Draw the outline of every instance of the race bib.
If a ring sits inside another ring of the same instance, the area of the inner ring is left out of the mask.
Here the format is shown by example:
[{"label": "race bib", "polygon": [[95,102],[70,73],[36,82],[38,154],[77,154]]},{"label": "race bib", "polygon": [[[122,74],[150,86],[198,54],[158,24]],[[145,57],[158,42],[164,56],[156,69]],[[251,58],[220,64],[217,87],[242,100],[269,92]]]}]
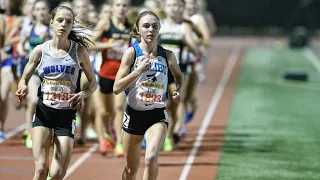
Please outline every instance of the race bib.
[{"label": "race bib", "polygon": [[141,101],[149,103],[159,103],[163,102],[163,96],[165,89],[164,85],[160,83],[156,82],[141,82],[140,85],[141,86],[147,89],[144,90],[139,93],[139,98],[137,98]]},{"label": "race bib", "polygon": [[43,103],[47,106],[54,108],[64,108],[69,107],[69,101],[71,98],[71,86],[72,82],[70,81],[66,81],[48,80],[46,79],[43,84],[42,86],[43,96]]}]

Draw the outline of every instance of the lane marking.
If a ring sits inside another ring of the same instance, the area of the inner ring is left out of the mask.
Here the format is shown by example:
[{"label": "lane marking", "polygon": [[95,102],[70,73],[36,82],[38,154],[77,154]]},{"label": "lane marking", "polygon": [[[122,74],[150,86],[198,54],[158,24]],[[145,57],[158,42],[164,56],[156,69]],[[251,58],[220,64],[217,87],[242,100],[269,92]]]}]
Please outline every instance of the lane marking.
[{"label": "lane marking", "polygon": [[5,133],[5,139],[1,139],[0,142],[0,144],[4,142],[5,140],[9,139],[25,129],[26,129],[27,125],[28,124],[23,124],[21,125],[16,128],[12,130],[7,133]]},{"label": "lane marking", "polygon": [[320,73],[320,61],[319,59],[310,48],[306,48],[304,52],[305,57],[307,58],[310,63],[314,66],[318,73]]},{"label": "lane marking", "polygon": [[201,145],[202,141],[207,129],[210,124],[211,120],[222,97],[225,88],[231,75],[236,64],[240,56],[240,47],[235,47],[237,48],[233,48],[225,66],[224,70],[216,90],[212,97],[210,105],[207,111],[203,120],[197,136],[192,149],[187,159],[181,174],[179,180],[186,180],[192,166],[194,162],[196,156]]},{"label": "lane marking", "polygon": [[99,145],[100,144],[96,143],[74,162],[68,169],[66,174],[64,178],[65,179],[69,176],[82,164],[98,149]]}]

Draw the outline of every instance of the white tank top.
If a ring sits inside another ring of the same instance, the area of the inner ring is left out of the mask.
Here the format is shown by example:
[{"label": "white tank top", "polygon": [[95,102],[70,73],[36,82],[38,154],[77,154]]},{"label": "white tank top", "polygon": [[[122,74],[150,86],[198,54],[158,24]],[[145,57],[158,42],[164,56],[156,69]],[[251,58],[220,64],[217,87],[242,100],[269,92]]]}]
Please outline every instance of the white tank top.
[{"label": "white tank top", "polygon": [[50,40],[43,43],[42,48],[42,55],[41,60],[37,68],[38,70],[38,74],[40,77],[42,82],[38,93],[39,97],[43,104],[49,107],[57,109],[73,109],[69,106],[71,95],[79,91],[80,79],[80,71],[81,67],[79,63],[77,54],[78,44],[72,40],[69,51],[65,56],[61,57],[56,57],[50,53],[50,44],[51,40]]},{"label": "white tank top", "polygon": [[188,53],[187,48],[183,42],[185,38],[186,34],[185,28],[186,24],[183,22],[176,24],[172,24],[168,23],[165,19],[161,23],[161,28],[159,32],[159,37],[160,45],[167,49],[172,51],[174,54],[178,62],[176,63],[181,64],[187,64],[188,62]]},{"label": "white tank top", "polygon": [[[158,46],[158,56],[151,60],[149,71],[141,74],[132,84],[126,91],[128,105],[132,108],[140,111],[147,110],[151,110],[157,108],[165,108],[168,97],[168,65],[164,49],[160,46]],[[131,72],[137,67],[137,63],[145,57],[138,43],[137,43],[133,45],[135,52],[135,60],[130,72]]]}]

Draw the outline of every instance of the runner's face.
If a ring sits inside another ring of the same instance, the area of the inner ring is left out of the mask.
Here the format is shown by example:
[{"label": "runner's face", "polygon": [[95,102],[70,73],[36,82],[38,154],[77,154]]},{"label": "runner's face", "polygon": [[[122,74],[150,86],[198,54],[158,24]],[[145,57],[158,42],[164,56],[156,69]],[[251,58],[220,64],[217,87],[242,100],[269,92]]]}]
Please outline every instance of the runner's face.
[{"label": "runner's face", "polygon": [[195,0],[187,0],[184,2],[186,2],[185,6],[185,10],[188,15],[191,16],[196,13],[196,4]]},{"label": "runner's face", "polygon": [[55,16],[51,21],[50,24],[54,33],[59,37],[64,36],[68,37],[72,29],[74,20],[72,12],[67,9],[58,9]]},{"label": "runner's face", "polygon": [[118,18],[124,18],[126,16],[129,5],[129,4],[128,0],[114,0],[113,7],[112,6],[113,11],[112,14]]},{"label": "runner's face", "polygon": [[46,3],[44,2],[38,2],[34,5],[33,12],[34,13],[36,20],[42,21],[47,20],[48,20],[49,9]]},{"label": "runner's face", "polygon": [[88,13],[88,19],[89,23],[96,24],[98,21],[98,14],[94,11],[92,11]]},{"label": "runner's face", "polygon": [[110,5],[104,5],[99,15],[99,19],[106,18],[112,17],[111,16],[112,10]]},{"label": "runner's face", "polygon": [[30,14],[32,11],[33,5],[35,1],[36,0],[26,0],[26,1],[23,8],[23,12],[25,16],[31,15]]},{"label": "runner's face", "polygon": [[139,33],[141,37],[142,38],[143,38],[145,42],[151,42],[156,41],[159,34],[160,26],[160,24],[158,20],[155,16],[148,14],[142,17],[141,18],[139,22]]},{"label": "runner's face", "polygon": [[180,0],[166,0],[165,3],[165,12],[168,17],[173,18],[177,17],[181,17],[184,10],[184,5],[182,1]]},{"label": "runner's face", "polygon": [[86,0],[75,0],[73,6],[73,10],[77,20],[84,21],[87,17],[88,10],[88,6],[89,6]]}]

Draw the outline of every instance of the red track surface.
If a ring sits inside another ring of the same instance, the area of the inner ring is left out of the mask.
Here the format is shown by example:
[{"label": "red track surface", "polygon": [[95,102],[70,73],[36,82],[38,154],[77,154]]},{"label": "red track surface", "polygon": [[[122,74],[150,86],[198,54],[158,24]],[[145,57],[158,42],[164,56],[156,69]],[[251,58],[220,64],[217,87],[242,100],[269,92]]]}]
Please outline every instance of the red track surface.
[{"label": "red track surface", "polygon": [[[161,153],[159,160],[159,172],[158,179],[163,180],[178,180],[181,175],[193,147],[200,128],[210,105],[211,99],[214,95],[218,97],[216,93],[217,88],[227,62],[231,57],[232,51],[235,47],[233,43],[229,43],[231,39],[223,40],[213,40],[212,48],[210,50],[210,60],[206,68],[206,82],[200,87],[199,108],[193,121],[187,125],[187,135],[172,153]],[[219,159],[219,153],[222,146],[223,138],[233,99],[236,84],[237,76],[240,70],[240,62],[238,57],[238,61],[230,77],[221,97],[217,103],[213,116],[189,171],[186,179],[214,179]],[[75,146],[71,161],[69,166],[69,170],[75,170],[68,172],[66,179],[75,180],[86,180],[90,179],[94,180],[107,179],[114,180],[121,179],[121,175],[124,164],[124,158],[115,158],[111,154],[103,158],[96,150],[92,153],[87,153],[90,148],[94,150],[94,143],[89,143],[82,147]],[[32,179],[34,167],[32,152],[21,143],[21,135],[17,134],[0,145],[0,178],[5,180]],[[8,132],[12,130],[23,123],[23,115],[22,111],[15,111],[10,103],[10,115],[8,118],[5,131]],[[141,179],[144,165],[144,151],[141,156],[141,163],[137,179]],[[75,167],[75,162],[79,162],[79,160],[85,160],[79,164]],[[224,42],[227,44],[213,43],[215,42]],[[85,153],[89,158],[83,158]]]}]

